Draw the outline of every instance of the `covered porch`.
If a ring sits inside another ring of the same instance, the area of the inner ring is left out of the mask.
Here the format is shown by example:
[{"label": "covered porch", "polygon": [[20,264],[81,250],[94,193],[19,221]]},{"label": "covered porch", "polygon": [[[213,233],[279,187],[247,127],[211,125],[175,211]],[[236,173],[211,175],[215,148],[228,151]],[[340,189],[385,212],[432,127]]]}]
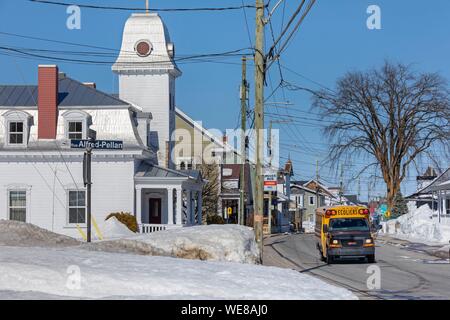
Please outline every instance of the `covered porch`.
[{"label": "covered porch", "polygon": [[202,193],[203,181],[199,172],[194,170],[174,170],[160,167],[152,164],[145,163],[140,166],[138,171],[135,176],[135,214],[139,227],[141,233],[148,233],[186,226],[198,225],[202,223]]}]

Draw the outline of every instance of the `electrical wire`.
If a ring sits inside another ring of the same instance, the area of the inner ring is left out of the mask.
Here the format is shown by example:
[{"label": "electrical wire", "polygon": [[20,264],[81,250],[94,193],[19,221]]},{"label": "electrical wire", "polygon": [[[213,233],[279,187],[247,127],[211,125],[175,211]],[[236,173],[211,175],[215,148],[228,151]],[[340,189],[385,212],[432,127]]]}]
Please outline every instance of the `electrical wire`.
[{"label": "electrical wire", "polygon": [[[63,2],[43,0],[28,0],[28,1],[41,4],[53,5],[62,6],[66,6],[75,5],[81,8],[109,10],[137,11],[145,11],[145,8],[131,7],[126,7],[104,6],[84,4],[73,2]],[[247,8],[256,8],[256,5],[243,5],[239,6],[219,7],[208,7],[186,8],[151,8],[150,12],[151,11],[156,12],[187,12],[218,11],[222,11],[239,10]]]}]

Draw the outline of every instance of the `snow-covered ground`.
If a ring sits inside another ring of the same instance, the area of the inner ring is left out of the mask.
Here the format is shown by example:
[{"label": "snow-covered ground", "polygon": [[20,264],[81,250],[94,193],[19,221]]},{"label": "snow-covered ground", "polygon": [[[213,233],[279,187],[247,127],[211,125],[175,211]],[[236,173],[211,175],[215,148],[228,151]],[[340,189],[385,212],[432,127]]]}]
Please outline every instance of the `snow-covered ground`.
[{"label": "snow-covered ground", "polygon": [[[178,257],[192,259],[236,262],[245,263],[256,263],[259,255],[254,235],[253,229],[244,226],[234,225],[207,225],[172,229],[167,231],[136,235],[125,230],[119,230],[118,226],[109,228],[121,232],[123,238],[107,241],[102,241],[96,242],[89,246],[89,249],[113,252],[130,252],[148,255],[152,255]],[[116,224],[116,222],[111,222],[111,224]],[[113,237],[117,238],[117,233]]]},{"label": "snow-covered ground", "polygon": [[[301,274],[293,270],[228,262],[214,262],[163,257],[89,251],[77,248],[48,248],[0,247],[0,291],[20,292],[29,296],[31,290],[38,297],[47,295],[98,299],[103,298],[158,299],[327,299],[355,299],[354,295],[345,289],[332,286],[310,276]],[[80,274],[80,283],[77,279]]]},{"label": "snow-covered ground", "polygon": [[[357,299],[350,291],[330,285],[318,279],[292,270],[244,263],[194,260],[126,253],[94,251],[72,239],[58,235],[24,223],[0,221],[1,239],[27,239],[26,246],[18,246],[16,241],[4,241],[0,247],[0,298],[7,299],[42,298],[47,299],[76,298],[89,299],[111,298],[116,299],[293,299]],[[220,232],[218,227],[210,230],[199,229],[211,237]],[[169,233],[161,232],[158,241],[171,241]],[[197,231],[182,231],[192,240]],[[230,237],[239,236],[234,230],[230,230]],[[32,245],[37,238],[37,246]],[[217,241],[226,244],[226,240]]]},{"label": "snow-covered ground", "polygon": [[391,220],[382,223],[383,227],[382,232],[398,238],[432,245],[441,244],[449,244],[450,238],[450,221],[446,218],[439,223],[437,216],[433,216],[433,212],[426,204],[418,208],[412,203],[408,203],[408,213],[396,219]]}]

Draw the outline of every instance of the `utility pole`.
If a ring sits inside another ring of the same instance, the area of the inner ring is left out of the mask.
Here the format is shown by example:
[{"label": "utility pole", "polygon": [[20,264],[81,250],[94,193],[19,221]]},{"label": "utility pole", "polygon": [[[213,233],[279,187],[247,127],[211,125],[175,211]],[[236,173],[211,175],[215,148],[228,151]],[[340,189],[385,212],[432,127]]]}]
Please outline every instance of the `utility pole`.
[{"label": "utility pole", "polygon": [[254,113],[255,121],[254,125],[256,132],[256,167],[255,190],[255,206],[254,219],[255,239],[260,251],[260,262],[262,262],[263,254],[263,212],[264,208],[263,175],[263,165],[264,135],[263,131],[264,125],[264,108],[263,104],[264,96],[265,59],[264,50],[264,0],[256,0],[256,28],[255,51],[255,108]]},{"label": "utility pole", "polygon": [[[273,122],[271,119],[269,125],[268,137],[268,141],[269,159],[269,169],[271,173],[272,171],[272,126]],[[271,235],[272,219],[272,191],[269,191],[268,208],[268,223],[269,235]]]},{"label": "utility pole", "polygon": [[[316,160],[316,210],[319,206],[319,177],[320,179],[319,172],[319,162],[320,161]],[[315,218],[315,215],[314,216]]]},{"label": "utility pole", "polygon": [[340,200],[339,199],[340,204],[342,204],[343,190],[343,166],[341,163],[340,170],[340,188],[339,192]]},{"label": "utility pole", "polygon": [[242,82],[240,91],[241,107],[241,155],[240,190],[240,210],[238,216],[238,224],[242,225],[244,224],[245,208],[245,184],[246,186],[245,177],[245,168],[247,155],[246,154],[246,124],[247,102],[247,94],[248,86],[246,78],[246,58],[244,55],[242,58]]},{"label": "utility pole", "polygon": [[149,0],[146,0],[146,12],[148,15],[149,11]]},{"label": "utility pole", "polygon": [[92,148],[88,146],[84,154],[83,169],[83,178],[87,193],[86,198],[86,212],[87,218],[86,216],[87,222],[86,220],[87,228],[87,242],[91,242],[91,187],[92,183],[91,178],[91,166]]},{"label": "utility pole", "polygon": [[357,198],[360,203],[361,189],[361,181],[359,176],[358,178],[358,185]]}]

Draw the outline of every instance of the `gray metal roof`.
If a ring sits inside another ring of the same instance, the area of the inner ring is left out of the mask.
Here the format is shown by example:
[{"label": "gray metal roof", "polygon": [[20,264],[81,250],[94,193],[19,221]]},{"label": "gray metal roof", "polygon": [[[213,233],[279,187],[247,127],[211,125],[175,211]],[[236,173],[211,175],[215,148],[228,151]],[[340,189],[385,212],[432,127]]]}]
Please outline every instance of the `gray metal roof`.
[{"label": "gray metal roof", "polygon": [[197,180],[201,177],[199,170],[175,170],[161,167],[147,162],[141,163],[135,176],[137,177],[160,178],[170,177],[173,178],[189,178]]},{"label": "gray metal roof", "polygon": [[[59,97],[59,106],[63,107],[78,106],[117,106],[130,105],[127,103],[112,95],[103,92],[97,89],[87,86],[80,82],[68,77],[60,77],[58,85]],[[38,87],[34,85],[0,85],[0,107],[37,107],[38,91]]]}]

